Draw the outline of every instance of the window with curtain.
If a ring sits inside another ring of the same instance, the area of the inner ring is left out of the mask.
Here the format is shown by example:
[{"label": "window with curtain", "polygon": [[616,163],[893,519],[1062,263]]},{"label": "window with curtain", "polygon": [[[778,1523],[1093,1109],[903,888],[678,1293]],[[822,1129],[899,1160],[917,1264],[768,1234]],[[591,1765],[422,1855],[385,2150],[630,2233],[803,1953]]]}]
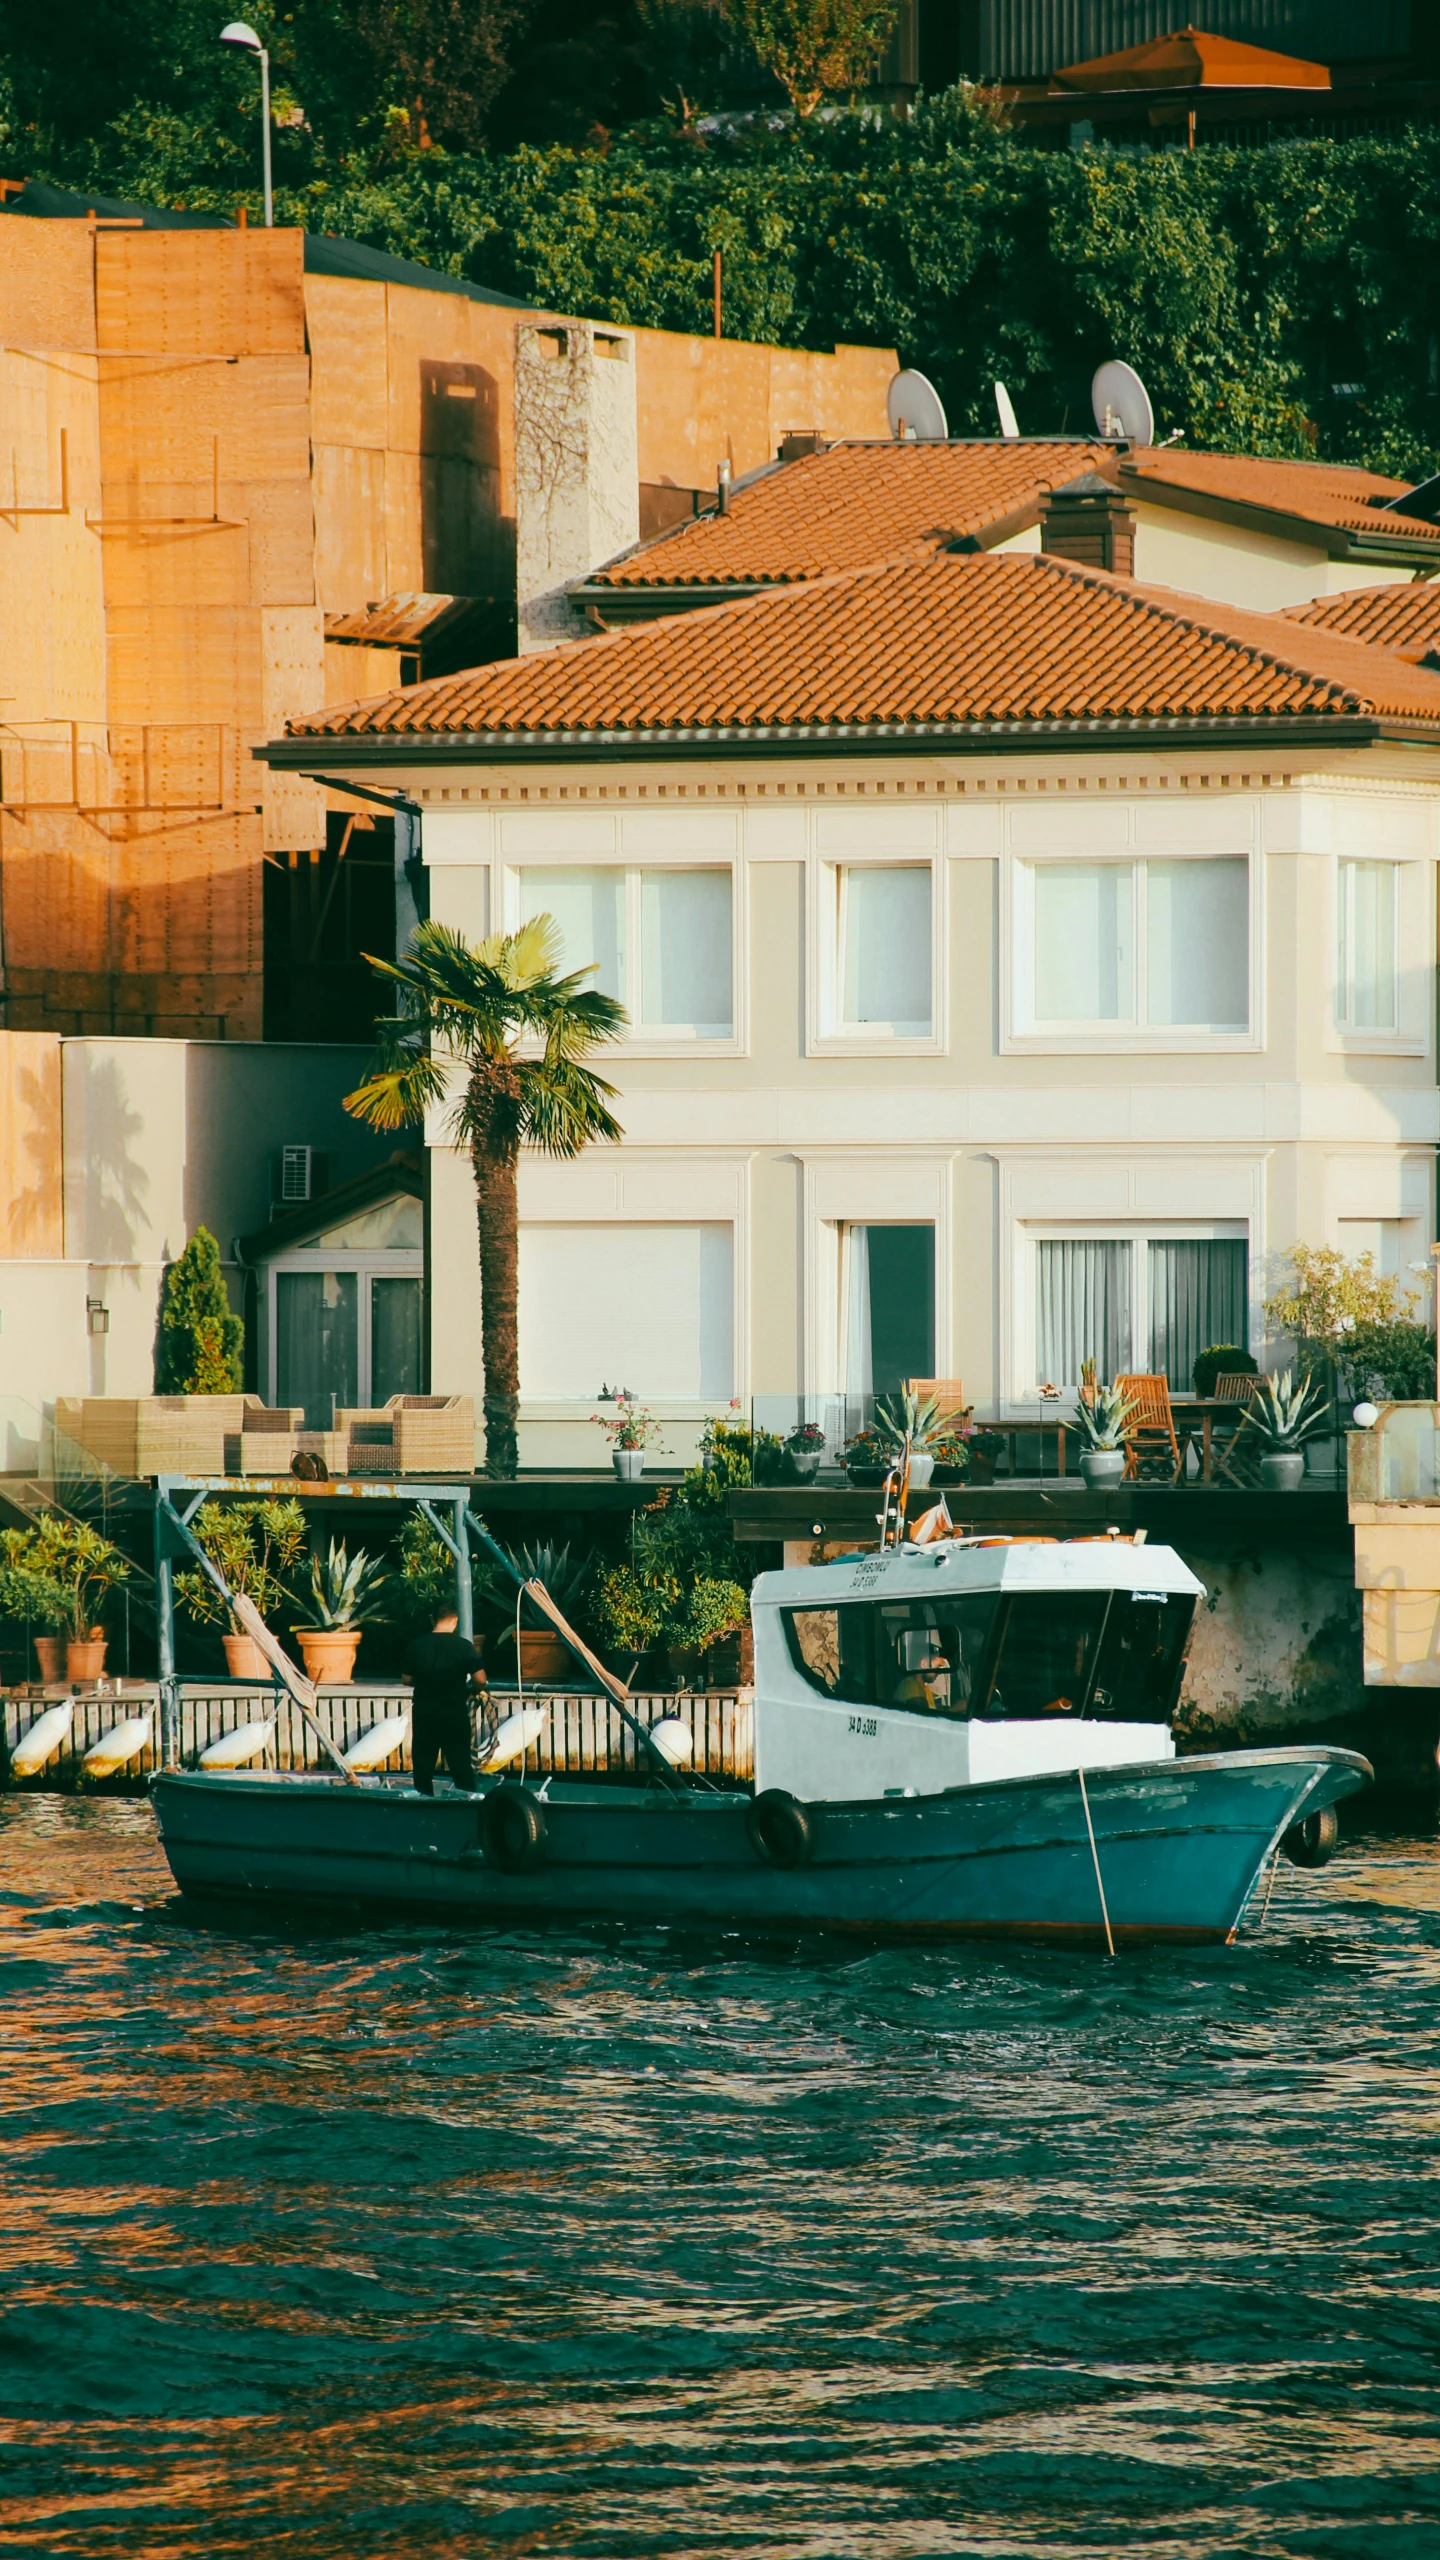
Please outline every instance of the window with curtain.
[{"label": "window with curtain", "polygon": [[418,1393],[422,1388],[422,1282],[419,1277],[400,1276],[371,1278],[370,1381],[368,1404],[382,1406],[392,1395]]},{"label": "window with curtain", "polygon": [[893,1396],[907,1377],[933,1376],[935,1351],[935,1229],[931,1224],[879,1225],[847,1225],[842,1235],[845,1296],[846,1391],[850,1397]]},{"label": "window with curtain", "polygon": [[729,869],[658,869],[640,874],[641,930],[640,1020],[647,1027],[691,1033],[698,1038],[730,1038],[733,1030],[732,883]]},{"label": "window with curtain", "polygon": [[1100,1378],[1109,1380],[1130,1364],[1133,1247],[1128,1239],[1063,1239],[1037,1242],[1035,1291],[1037,1382],[1073,1392],[1079,1385],[1083,1360],[1094,1358]]},{"label": "window with curtain", "polygon": [[1097,863],[1044,862],[1022,867],[1020,893],[1022,982],[1017,991],[1017,1016],[1023,1027],[1064,1029],[1111,1025],[1139,1030],[1180,1028],[1232,1034],[1249,1027],[1249,866],[1245,857]]},{"label": "window with curtain", "polygon": [[1337,1025],[1342,1031],[1361,1032],[1393,1031],[1397,1028],[1399,991],[1397,865],[1390,861],[1346,860],[1338,865]]},{"label": "window with curtain", "polygon": [[276,1281],[276,1353],[277,1399],[282,1406],[304,1406],[307,1429],[330,1429],[335,1407],[355,1407],[359,1401],[358,1279],[354,1271],[279,1272]]},{"label": "window with curtain", "polygon": [[1172,1390],[1192,1392],[1194,1363],[1201,1351],[1219,1343],[1248,1348],[1249,1317],[1247,1281],[1248,1249],[1243,1239],[1151,1241],[1148,1246],[1150,1370],[1166,1375]]},{"label": "window with curtain", "polygon": [[928,1037],[932,1027],[932,871],[929,863],[842,866],[837,873],[839,1027],[909,1037]]}]

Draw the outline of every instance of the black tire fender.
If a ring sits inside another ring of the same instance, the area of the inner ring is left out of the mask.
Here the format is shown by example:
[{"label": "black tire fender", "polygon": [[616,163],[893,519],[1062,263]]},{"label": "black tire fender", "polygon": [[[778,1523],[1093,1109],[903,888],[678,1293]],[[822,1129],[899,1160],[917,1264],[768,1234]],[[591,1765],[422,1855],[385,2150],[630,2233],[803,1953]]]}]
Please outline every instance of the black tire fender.
[{"label": "black tire fender", "polygon": [[1328,1863],[1338,1847],[1339,1829],[1337,1814],[1333,1805],[1327,1805],[1304,1819],[1285,1833],[1281,1842],[1282,1852],[1291,1863],[1302,1868],[1318,1868]]},{"label": "black tire fender", "polygon": [[545,1807],[536,1796],[524,1787],[505,1782],[486,1793],[479,1814],[480,1847],[485,1861],[507,1873],[523,1873],[545,1862],[548,1828]]},{"label": "black tire fender", "polygon": [[794,1869],[808,1864],[814,1854],[817,1825],[812,1812],[784,1789],[772,1788],[763,1791],[753,1799],[746,1812],[746,1829],[752,1848],[763,1862],[779,1869]]}]

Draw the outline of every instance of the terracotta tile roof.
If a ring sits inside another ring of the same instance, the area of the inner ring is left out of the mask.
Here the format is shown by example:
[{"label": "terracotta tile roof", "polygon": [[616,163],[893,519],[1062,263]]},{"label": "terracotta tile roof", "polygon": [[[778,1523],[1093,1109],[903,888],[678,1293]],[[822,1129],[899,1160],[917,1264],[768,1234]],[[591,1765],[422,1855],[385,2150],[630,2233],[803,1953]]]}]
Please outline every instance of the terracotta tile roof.
[{"label": "terracotta tile roof", "polygon": [[1286,618],[1313,627],[1328,629],[1417,661],[1440,649],[1440,579],[1423,578],[1349,590],[1286,609]]},{"label": "terracotta tile roof", "polygon": [[1144,586],[1043,555],[991,553],[906,560],[664,620],[315,713],[290,723],[291,738],[541,737],[564,733],[738,732],[897,725],[1364,716],[1440,722],[1440,677],[1345,635]]},{"label": "terracotta tile roof", "polygon": [[1379,502],[1404,495],[1411,484],[1345,465],[1191,452],[1169,447],[1129,455],[1120,466],[1121,486],[1138,498],[1151,489],[1162,503],[1166,489],[1191,492],[1355,535],[1402,537],[1440,545],[1440,525],[1386,510]]},{"label": "terracotta tile roof", "polygon": [[1107,448],[1093,443],[992,442],[843,444],[779,467],[734,490],[727,514],[702,516],[591,576],[586,588],[790,583],[895,558],[910,549],[923,554],[954,538],[978,537],[1018,514],[1033,518],[1042,494],[1104,461]]}]

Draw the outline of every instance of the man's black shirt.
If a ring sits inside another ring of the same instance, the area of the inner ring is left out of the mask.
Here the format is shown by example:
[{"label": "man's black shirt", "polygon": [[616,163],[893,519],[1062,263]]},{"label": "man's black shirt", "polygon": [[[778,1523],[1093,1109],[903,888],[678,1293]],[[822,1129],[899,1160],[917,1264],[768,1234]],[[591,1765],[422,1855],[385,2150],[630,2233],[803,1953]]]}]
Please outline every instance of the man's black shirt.
[{"label": "man's black shirt", "polygon": [[457,1633],[428,1632],[411,1641],[404,1655],[404,1673],[413,1685],[413,1704],[418,1714],[433,1716],[449,1715],[468,1706],[470,1675],[481,1666],[482,1656],[475,1646]]}]

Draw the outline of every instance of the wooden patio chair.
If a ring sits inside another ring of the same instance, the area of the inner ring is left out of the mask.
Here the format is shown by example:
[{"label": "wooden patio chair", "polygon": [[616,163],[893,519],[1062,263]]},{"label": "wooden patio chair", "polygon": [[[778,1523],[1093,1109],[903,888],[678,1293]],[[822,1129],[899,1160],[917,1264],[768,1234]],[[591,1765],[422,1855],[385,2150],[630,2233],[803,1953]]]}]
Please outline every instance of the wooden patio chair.
[{"label": "wooden patio chair", "polygon": [[903,1381],[904,1392],[912,1393],[919,1399],[934,1397],[940,1416],[946,1419],[965,1410],[963,1382],[957,1378],[909,1378]]},{"label": "wooden patio chair", "polygon": [[1216,1401],[1235,1406],[1236,1420],[1221,1436],[1212,1424],[1212,1446],[1215,1470],[1241,1489],[1250,1489],[1258,1479],[1255,1460],[1247,1461],[1242,1435],[1245,1416],[1264,1383],[1260,1377],[1248,1372],[1226,1372],[1217,1376],[1213,1392]]},{"label": "wooden patio chair", "polygon": [[1168,1383],[1164,1374],[1132,1374],[1117,1376],[1115,1384],[1132,1402],[1132,1411],[1124,1434],[1126,1450],[1125,1479],[1136,1480],[1144,1467],[1165,1466],[1170,1484],[1179,1482],[1185,1455],[1177,1439]]}]

